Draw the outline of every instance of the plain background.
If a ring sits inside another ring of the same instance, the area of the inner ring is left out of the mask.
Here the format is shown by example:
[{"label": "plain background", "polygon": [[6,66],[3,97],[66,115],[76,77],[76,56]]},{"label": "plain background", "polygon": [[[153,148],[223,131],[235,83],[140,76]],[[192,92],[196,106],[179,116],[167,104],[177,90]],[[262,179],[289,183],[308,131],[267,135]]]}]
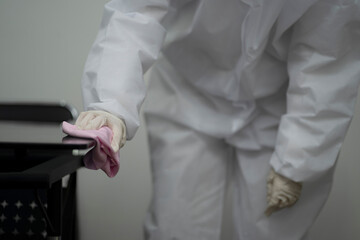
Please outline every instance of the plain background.
[{"label": "plain background", "polygon": [[[0,101],[28,101],[55,102],[63,100],[74,105],[77,109],[82,110],[82,106],[80,80],[87,55],[98,30],[104,4],[108,1],[102,0],[0,0]],[[143,125],[133,140],[127,143],[121,152],[121,168],[117,177],[110,179],[102,172],[83,169],[79,171],[78,191],[79,201],[79,235],[81,240],[96,240],[100,239],[109,240],[117,239],[126,240],[142,240],[142,224],[151,194],[151,177],[149,167],[149,160],[145,126]],[[347,136],[337,165],[333,190],[329,199],[311,232],[314,240],[349,240],[360,239],[360,168],[360,146],[360,111],[357,111]],[[231,229],[229,214],[231,210],[227,209],[224,219],[223,240],[229,240]],[[360,102],[356,107],[360,109]]]}]

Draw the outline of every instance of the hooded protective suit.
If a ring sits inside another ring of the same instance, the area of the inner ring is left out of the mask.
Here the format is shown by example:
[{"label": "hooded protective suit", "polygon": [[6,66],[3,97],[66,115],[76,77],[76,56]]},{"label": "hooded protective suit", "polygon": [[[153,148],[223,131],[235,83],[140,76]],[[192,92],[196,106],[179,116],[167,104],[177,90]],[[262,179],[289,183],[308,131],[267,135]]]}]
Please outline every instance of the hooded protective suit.
[{"label": "hooded protective suit", "polygon": [[[249,240],[295,240],[306,239],[306,233],[321,209],[330,191],[334,165],[353,113],[360,75],[360,5],[359,1],[333,0],[273,0],[114,0],[106,4],[100,30],[88,58],[82,83],[85,105],[88,110],[103,110],[113,113],[125,121],[129,140],[133,137],[139,125],[139,110],[145,96],[146,88],[142,75],[150,68],[147,106],[145,111],[149,134],[154,186],[154,195],[149,213],[145,224],[146,238],[155,240],[170,239],[210,240],[219,239],[223,204],[227,176],[231,175],[234,182],[234,216],[236,239]],[[303,182],[303,191],[299,202],[293,207],[274,214],[268,218],[264,215],[266,204],[266,178],[271,165],[277,173],[295,181]]]}]

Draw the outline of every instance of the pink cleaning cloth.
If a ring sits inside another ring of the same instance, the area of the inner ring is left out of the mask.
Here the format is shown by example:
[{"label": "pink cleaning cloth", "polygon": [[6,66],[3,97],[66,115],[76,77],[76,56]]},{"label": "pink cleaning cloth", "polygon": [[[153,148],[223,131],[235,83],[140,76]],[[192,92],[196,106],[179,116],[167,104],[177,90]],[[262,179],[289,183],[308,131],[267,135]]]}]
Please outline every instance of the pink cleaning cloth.
[{"label": "pink cleaning cloth", "polygon": [[111,146],[111,142],[113,134],[111,129],[107,127],[103,127],[97,130],[79,130],[76,126],[66,122],[63,122],[62,125],[63,132],[71,136],[83,138],[93,138],[96,142],[96,146],[91,150],[84,156],[84,161],[85,167],[95,170],[101,169],[110,177],[114,177],[117,173],[119,169],[119,152],[114,152]]}]

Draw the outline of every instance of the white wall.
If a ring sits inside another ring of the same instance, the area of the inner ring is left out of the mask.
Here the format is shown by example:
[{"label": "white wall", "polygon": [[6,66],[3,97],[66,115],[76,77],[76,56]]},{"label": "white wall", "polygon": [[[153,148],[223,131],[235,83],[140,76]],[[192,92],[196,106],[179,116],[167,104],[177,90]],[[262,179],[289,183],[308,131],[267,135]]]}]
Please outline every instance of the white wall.
[{"label": "white wall", "polygon": [[[57,101],[63,99],[81,109],[80,80],[87,53],[94,39],[99,25],[103,7],[105,0],[1,0],[0,5],[0,101],[20,100],[27,101]],[[148,151],[144,126],[142,127],[133,141],[127,143],[121,153],[121,169],[117,177],[109,180],[101,171],[80,170],[78,187],[79,191],[80,240],[114,239],[135,240],[142,240],[142,223],[151,194],[151,189]],[[360,130],[360,112],[358,111],[349,132],[338,163],[333,191],[330,198],[312,231],[313,239],[342,240],[360,239],[360,230],[359,226],[360,218],[360,189],[357,185],[360,181],[360,149],[358,145]],[[224,232],[224,240],[229,240],[228,233]]]}]

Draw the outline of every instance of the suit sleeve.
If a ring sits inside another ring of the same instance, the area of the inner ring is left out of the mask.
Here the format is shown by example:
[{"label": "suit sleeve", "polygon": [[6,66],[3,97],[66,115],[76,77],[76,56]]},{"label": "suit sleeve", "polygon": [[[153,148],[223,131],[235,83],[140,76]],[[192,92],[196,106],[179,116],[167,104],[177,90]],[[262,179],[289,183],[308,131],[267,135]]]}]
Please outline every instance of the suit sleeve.
[{"label": "suit sleeve", "polygon": [[289,49],[288,60],[289,86],[287,94],[287,112],[282,117],[280,122],[275,150],[270,162],[275,171],[295,181],[311,181],[328,172],[334,165],[353,115],[360,77],[360,14],[358,1],[322,0],[313,5],[293,27],[292,38]]},{"label": "suit sleeve", "polygon": [[86,110],[103,110],[112,113],[125,121],[127,132],[127,138],[131,140],[140,124],[139,115],[139,111],[146,93],[146,87],[142,77],[156,59],[161,49],[165,35],[165,30],[161,23],[162,20],[167,13],[169,6],[169,0],[113,0],[105,5],[101,26],[87,59],[82,79],[83,99]]}]

